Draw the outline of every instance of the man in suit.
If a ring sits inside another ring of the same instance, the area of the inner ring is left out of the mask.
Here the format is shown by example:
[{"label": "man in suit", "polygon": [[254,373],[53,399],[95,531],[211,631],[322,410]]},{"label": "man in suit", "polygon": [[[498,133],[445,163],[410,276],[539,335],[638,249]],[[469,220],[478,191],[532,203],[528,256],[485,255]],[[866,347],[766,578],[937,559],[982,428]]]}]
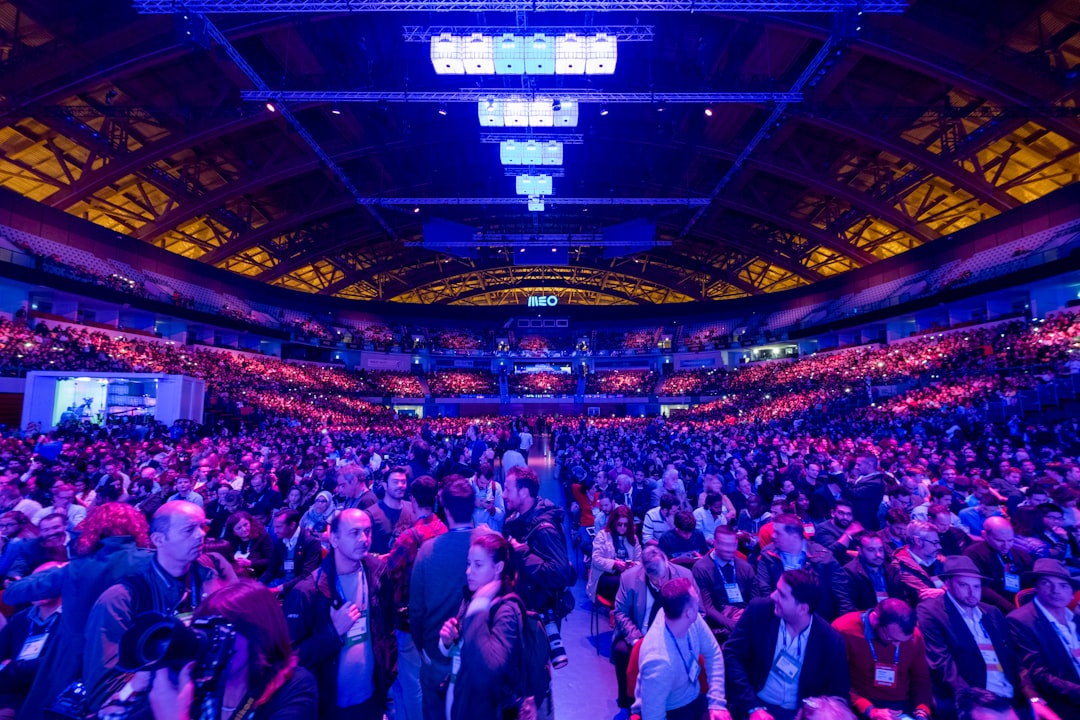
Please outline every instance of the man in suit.
[{"label": "man in suit", "polygon": [[859,555],[843,567],[851,600],[856,610],[870,610],[887,598],[905,599],[907,595],[906,589],[900,579],[898,567],[885,561],[885,546],[879,535],[872,533],[864,533],[858,537]]},{"label": "man in suit", "polygon": [[923,634],[939,716],[944,720],[956,718],[956,692],[969,687],[985,688],[1004,698],[1010,698],[1017,710],[1027,714],[1029,705],[1020,685],[1019,667],[1005,618],[997,608],[981,602],[983,577],[971,559],[963,555],[946,558],[941,576],[945,583],[945,592],[923,601],[918,607],[918,625]]},{"label": "man in suit", "polygon": [[737,556],[738,539],[734,530],[725,526],[719,526],[714,530],[712,550],[694,564],[692,573],[699,590],[706,621],[720,642],[726,639],[754,595],[754,570],[750,564]]},{"label": "man in suit", "polygon": [[643,637],[655,619],[660,607],[660,588],[669,580],[680,577],[692,579],[690,570],[671,563],[655,541],[650,541],[643,547],[640,565],[625,571],[620,577],[620,583],[614,606],[615,627],[612,643],[611,657],[616,669],[619,692],[618,703],[620,708],[630,708],[634,698],[628,695],[626,678],[631,649],[636,642]]},{"label": "man in suit", "polygon": [[1080,718],[1080,624],[1068,606],[1078,585],[1062,562],[1051,559],[1040,559],[1035,562],[1033,571],[1024,579],[1034,584],[1035,598],[1012,612],[1006,617],[1020,667],[1020,682],[1027,696],[1042,698],[1048,706],[1062,718]]},{"label": "man in suit", "polygon": [[855,479],[842,493],[850,502],[855,520],[865,529],[874,531],[882,529],[878,513],[884,497],[885,487],[885,474],[879,471],[877,457],[869,453],[858,456],[855,463]]},{"label": "man in suit", "polygon": [[938,555],[942,545],[937,530],[931,523],[917,521],[909,524],[908,537],[908,545],[897,552],[893,561],[899,572],[899,579],[906,588],[908,601],[914,605],[941,593],[945,583],[939,576],[943,569],[942,558]]},{"label": "man in suit", "polygon": [[821,696],[849,697],[850,685],[844,641],[825,619],[813,612],[820,595],[813,573],[806,570],[784,571],[771,597],[753,600],[736,625],[731,637],[724,647],[727,704],[735,720],[793,720],[806,697]]},{"label": "man in suit", "polygon": [[288,508],[282,508],[275,512],[273,518],[273,526],[275,537],[270,561],[260,581],[282,598],[301,580],[318,568],[322,560],[320,540],[310,533],[302,531],[299,526],[300,517],[298,511]]},{"label": "man in suit", "polygon": [[776,516],[773,523],[774,527],[773,543],[764,548],[759,561],[755,580],[757,597],[768,596],[776,587],[783,571],[795,569],[805,569],[814,573],[821,596],[814,610],[830,622],[840,615],[854,610],[848,591],[846,575],[832,554],[819,545],[806,540],[804,527],[797,516],[785,513]]},{"label": "man in suit", "polygon": [[969,557],[986,580],[982,586],[982,601],[994,606],[1005,615],[1015,609],[1015,595],[1021,588],[1022,575],[1033,568],[1033,560],[1029,553],[1021,548],[1014,546],[1015,536],[1011,523],[1005,517],[990,517],[985,520],[982,533],[983,540],[974,543],[964,551],[964,556]]}]

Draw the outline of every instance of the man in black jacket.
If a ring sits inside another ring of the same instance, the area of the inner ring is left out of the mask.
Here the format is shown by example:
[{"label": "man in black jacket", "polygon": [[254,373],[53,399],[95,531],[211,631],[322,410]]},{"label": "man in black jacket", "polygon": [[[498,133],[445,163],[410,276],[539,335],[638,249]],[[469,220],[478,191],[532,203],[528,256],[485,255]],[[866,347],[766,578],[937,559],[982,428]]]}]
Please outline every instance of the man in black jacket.
[{"label": "man in black jacket", "polygon": [[387,576],[385,563],[368,552],[372,535],[371,521],[366,512],[358,509],[345,509],[332,521],[330,531],[332,550],[317,571],[295,586],[286,599],[284,608],[290,637],[300,665],[311,671],[319,683],[320,715],[321,720],[382,720],[385,711],[387,694],[396,676],[396,644],[392,585]]},{"label": "man in black jacket", "polygon": [[881,529],[878,513],[884,496],[886,475],[878,470],[878,458],[871,454],[862,454],[855,461],[855,478],[842,493],[850,501],[855,519],[864,529],[875,531]]},{"label": "man in black jacket", "polygon": [[297,584],[317,569],[322,561],[321,542],[308,531],[302,531],[299,526],[300,517],[298,512],[289,508],[282,508],[275,512],[273,518],[273,526],[275,537],[272,553],[267,569],[259,580],[282,598]]},{"label": "man in black jacket", "polygon": [[865,533],[858,538],[859,555],[844,566],[850,598],[856,610],[863,611],[875,608],[879,602],[887,598],[906,599],[907,595],[906,588],[900,579],[899,570],[895,565],[885,562],[885,547],[883,541],[877,534]]},{"label": "man in black jacket", "polygon": [[1073,578],[1064,564],[1057,560],[1038,559],[1027,580],[1034,580],[1035,598],[1006,617],[1020,666],[1020,681],[1028,697],[1039,697],[1063,719],[1080,717],[1080,656],[1080,629],[1076,618],[1068,606],[1079,583]]},{"label": "man in black jacket", "polygon": [[722,525],[715,528],[712,550],[693,565],[692,574],[698,586],[706,621],[720,642],[726,639],[754,595],[754,570],[750,564],[737,556],[738,540],[736,533],[730,528]]},{"label": "man in black jacket", "polygon": [[1011,523],[1006,518],[994,516],[986,519],[983,526],[983,540],[974,543],[965,550],[963,555],[970,558],[985,579],[982,585],[982,601],[996,607],[1004,614],[1011,612],[1015,607],[1015,598],[1021,587],[1022,576],[1033,568],[1033,561],[1029,553],[1021,548],[1014,546],[1015,536]]},{"label": "man in black jacket", "polygon": [[726,695],[729,709],[736,720],[793,720],[805,698],[816,696],[836,696],[847,698],[851,689],[844,641],[826,620],[812,611],[820,593],[812,574],[804,570],[785,571],[771,597],[754,599],[744,612],[723,650],[726,668]]}]

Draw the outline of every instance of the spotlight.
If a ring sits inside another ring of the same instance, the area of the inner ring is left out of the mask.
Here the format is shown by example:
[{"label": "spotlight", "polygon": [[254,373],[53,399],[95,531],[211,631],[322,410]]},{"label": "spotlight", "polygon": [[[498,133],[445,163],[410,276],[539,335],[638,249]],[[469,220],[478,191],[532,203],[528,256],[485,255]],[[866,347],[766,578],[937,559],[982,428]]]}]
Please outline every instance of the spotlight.
[{"label": "spotlight", "polygon": [[495,107],[495,103],[494,98],[488,97],[486,101],[486,111],[490,112],[494,111]]},{"label": "spotlight", "polygon": [[341,110],[339,106],[335,104],[336,105],[333,105],[331,109],[331,113],[334,115],[341,115]]},{"label": "spotlight", "polygon": [[657,112],[663,113],[666,109],[666,101],[662,100],[660,100],[657,104]]},{"label": "spotlight", "polygon": [[600,109],[599,114],[601,116],[607,116],[609,113],[609,109],[605,106],[607,105],[602,105]]},{"label": "spotlight", "polygon": [[113,101],[118,95],[117,90],[111,89],[105,93],[104,100],[106,105],[111,105]]},{"label": "spotlight", "polygon": [[278,110],[277,109],[273,102],[268,102],[264,105],[269,112],[274,113]]},{"label": "spotlight", "polygon": [[416,214],[420,213],[421,210],[419,206],[415,206],[413,210],[413,213]]},{"label": "spotlight", "polygon": [[553,112],[561,112],[562,106],[560,99],[557,98],[552,101],[552,108]]},{"label": "spotlight", "polygon": [[445,103],[441,103],[438,110],[438,114],[445,117],[448,113],[447,105]]},{"label": "spotlight", "polygon": [[705,116],[708,117],[712,117],[713,115],[713,111],[711,107],[707,106],[704,111]]}]

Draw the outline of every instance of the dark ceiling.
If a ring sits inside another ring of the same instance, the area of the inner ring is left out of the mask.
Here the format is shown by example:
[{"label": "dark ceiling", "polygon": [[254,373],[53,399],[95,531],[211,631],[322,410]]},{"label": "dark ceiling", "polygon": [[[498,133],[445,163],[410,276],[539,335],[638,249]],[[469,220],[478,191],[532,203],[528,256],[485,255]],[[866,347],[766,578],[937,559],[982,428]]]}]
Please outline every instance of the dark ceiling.
[{"label": "dark ceiling", "polygon": [[[425,44],[404,42],[403,26],[498,25],[563,26],[652,25],[653,42],[622,43],[614,76],[545,81],[609,92],[787,92],[830,42],[827,56],[803,86],[804,100],[779,109],[768,103],[716,104],[708,118],[703,104],[618,104],[602,117],[598,105],[582,105],[578,144],[566,146],[563,176],[553,180],[559,198],[712,198],[704,213],[686,206],[560,204],[532,214],[522,205],[463,204],[368,208],[281,115],[239,96],[255,86],[218,42],[189,42],[179,15],[137,15],[129,2],[64,0],[0,1],[0,186],[179,254],[281,286],[344,297],[419,303],[518,304],[526,293],[556,293],[564,303],[649,304],[732,298],[796,287],[903,252],[1073,183],[1080,171],[1080,126],[1075,109],[1080,68],[1080,2],[917,0],[903,15],[652,13],[477,13],[217,14],[208,17],[272,90],[412,92],[522,86],[520,78],[436,77]],[[512,198],[513,181],[499,164],[497,144],[482,144],[475,105],[450,104],[444,117],[433,103],[304,103],[287,106],[302,127],[365,198]],[[659,246],[613,259],[597,247],[571,247],[568,265],[514,265],[514,247],[485,248],[464,258],[417,247],[424,223],[439,217],[489,233],[544,234],[595,233],[632,219],[656,222]]]}]

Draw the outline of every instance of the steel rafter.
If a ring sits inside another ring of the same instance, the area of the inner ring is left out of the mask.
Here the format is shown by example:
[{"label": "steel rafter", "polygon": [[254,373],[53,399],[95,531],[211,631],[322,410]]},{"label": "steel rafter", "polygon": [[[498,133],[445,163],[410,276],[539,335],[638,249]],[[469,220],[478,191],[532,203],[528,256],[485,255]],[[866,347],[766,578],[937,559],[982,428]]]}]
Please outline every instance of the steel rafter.
[{"label": "steel rafter", "polygon": [[180,10],[199,13],[298,13],[393,12],[415,11],[426,12],[589,12],[731,12],[746,13],[835,12],[850,10],[878,13],[903,13],[908,9],[909,0],[134,0],[133,5],[137,12],[144,14],[174,13]]},{"label": "steel rafter", "polygon": [[429,245],[424,241],[406,242],[406,246],[412,246],[435,250],[441,250],[447,248],[468,248],[505,246],[524,247],[586,247],[593,246],[616,247],[644,247],[671,246],[671,241],[651,241],[647,243],[612,240],[605,240],[605,235],[600,233],[497,233],[477,232],[471,240],[434,242]]},{"label": "steel rafter", "polygon": [[758,258],[787,272],[802,278],[811,283],[825,278],[817,271],[803,265],[794,258],[783,256],[764,245],[757,239],[739,237],[737,233],[721,227],[711,228],[706,232],[696,228],[684,242],[699,238],[707,242],[716,243],[732,248],[748,258]]},{"label": "steel rafter", "polygon": [[[461,205],[526,205],[530,200],[526,197],[488,197],[462,198],[446,197],[442,198],[426,197],[414,197],[410,198],[362,198],[359,204],[382,206],[438,206]],[[708,204],[708,198],[673,198],[669,197],[637,198],[618,198],[586,197],[580,198],[544,196],[544,203],[552,205],[602,205],[615,206],[626,205],[645,206],[649,205],[664,206],[697,207]]]},{"label": "steel rafter", "polygon": [[263,89],[240,91],[241,100],[260,102],[388,103],[393,102],[454,103],[477,103],[487,99],[498,99],[519,97],[572,99],[580,103],[623,104],[646,104],[660,101],[671,104],[734,103],[797,103],[803,100],[802,92],[689,92],[685,93],[657,92],[607,92],[584,88],[535,88],[516,90],[497,88],[483,90],[463,89],[456,91],[389,91],[385,92],[324,90],[320,91],[277,90]]},{"label": "steel rafter", "polygon": [[478,34],[489,36],[500,36],[506,34],[516,35],[542,33],[549,35],[562,35],[570,33],[583,34],[605,34],[621,43],[632,42],[649,42],[655,40],[654,25],[604,26],[542,26],[530,25],[526,27],[490,25],[472,26],[465,25],[424,27],[424,26],[403,26],[403,37],[406,42],[421,43],[430,42],[431,38],[444,34],[463,36]]}]

